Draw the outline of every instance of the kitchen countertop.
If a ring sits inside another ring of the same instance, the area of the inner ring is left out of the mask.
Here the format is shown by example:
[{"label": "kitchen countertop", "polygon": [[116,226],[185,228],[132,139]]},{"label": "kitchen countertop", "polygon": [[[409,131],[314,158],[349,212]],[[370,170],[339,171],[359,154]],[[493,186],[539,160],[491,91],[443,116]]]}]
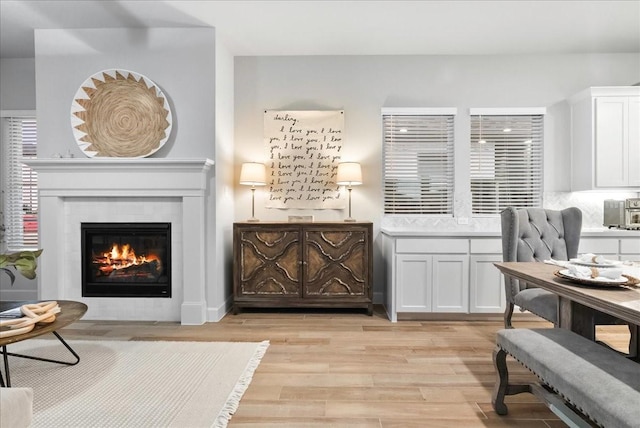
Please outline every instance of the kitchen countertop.
[{"label": "kitchen countertop", "polygon": [[602,227],[603,228],[595,228],[591,229],[587,228],[582,230],[581,236],[593,236],[595,237],[600,236],[623,237],[636,237],[640,238],[640,231],[638,230],[611,229],[606,228]]},{"label": "kitchen countertop", "polygon": [[[501,231],[448,231],[436,230],[397,228],[386,228],[384,227],[380,229],[383,234],[392,237],[450,237],[454,238],[463,237],[477,237],[481,238],[485,237],[492,238],[501,238]],[[635,237],[640,239],[640,231],[636,230],[608,229],[603,227],[601,228],[586,228],[582,230],[581,237]]]},{"label": "kitchen countertop", "polygon": [[500,231],[446,231],[438,230],[416,229],[385,228],[384,228],[381,228],[381,232],[387,236],[396,237],[500,237],[501,235]]}]

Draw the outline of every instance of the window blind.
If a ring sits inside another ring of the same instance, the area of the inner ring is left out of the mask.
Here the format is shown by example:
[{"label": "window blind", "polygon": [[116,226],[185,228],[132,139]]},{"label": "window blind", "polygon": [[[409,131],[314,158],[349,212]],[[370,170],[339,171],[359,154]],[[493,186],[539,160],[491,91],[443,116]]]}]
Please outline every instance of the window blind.
[{"label": "window blind", "polygon": [[497,214],[508,206],[519,208],[542,207],[543,171],[543,114],[493,115],[477,115],[471,114],[471,123],[470,177],[472,198],[472,214],[480,216]]},{"label": "window blind", "polygon": [[383,112],[383,165],[384,171],[383,176],[384,210],[385,214],[428,214],[453,215],[454,161],[453,157],[454,139],[454,114],[429,114],[387,113]]},{"label": "window blind", "polygon": [[37,129],[35,117],[13,117],[6,118],[7,140],[6,148],[7,152],[6,164],[7,178],[7,187],[5,191],[5,236],[7,248],[11,250],[16,250],[38,248],[38,198],[37,173],[19,160],[23,158],[35,158],[37,147]]}]

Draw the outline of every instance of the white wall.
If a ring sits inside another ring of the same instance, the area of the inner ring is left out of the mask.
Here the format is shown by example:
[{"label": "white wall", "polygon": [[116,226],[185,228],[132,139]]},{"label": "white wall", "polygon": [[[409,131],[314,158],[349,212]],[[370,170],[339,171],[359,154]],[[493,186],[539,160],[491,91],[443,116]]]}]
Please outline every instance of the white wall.
[{"label": "white wall", "polygon": [[[66,155],[68,150],[76,157],[84,157],[74,141],[70,121],[70,106],[77,89],[91,75],[102,70],[116,68],[131,70],[148,77],[157,84],[168,98],[173,113],[173,130],[168,142],[152,157],[169,158],[213,158],[216,163],[208,191],[210,196],[207,208],[207,258],[210,268],[207,272],[207,290],[208,320],[218,320],[225,314],[231,293],[233,200],[233,58],[229,51],[216,40],[214,28],[148,29],[36,30],[36,59],[18,60],[1,60],[2,110],[36,109],[36,67],[37,69],[39,140],[39,158],[49,158],[56,154]],[[33,281],[23,287],[18,277],[16,286],[9,290],[12,295],[26,287],[29,295],[20,294],[19,298],[36,298],[37,283]],[[8,278],[1,277],[3,290],[8,289]]]},{"label": "white wall", "polygon": [[209,240],[214,239],[215,245],[215,253],[207,257],[211,266],[216,267],[209,271],[210,275],[207,281],[207,300],[209,307],[207,318],[211,321],[217,321],[225,315],[231,305],[233,264],[232,259],[232,249],[233,243],[232,226],[234,219],[233,178],[234,164],[234,136],[233,117],[234,95],[233,91],[234,71],[234,62],[233,57],[218,37],[216,49],[216,59],[215,82],[216,87],[215,120],[216,125],[215,148],[215,199],[212,207],[215,211],[215,220],[208,232],[216,237],[209,236]]},{"label": "white wall", "polygon": [[[382,213],[382,164],[381,107],[456,107],[455,148],[456,164],[455,217],[472,217],[467,165],[469,154],[469,107],[546,107],[544,161],[545,193],[568,192],[570,180],[570,109],[565,99],[589,86],[614,86],[635,84],[640,76],[640,54],[635,54],[569,55],[485,56],[319,56],[297,57],[237,57],[235,63],[235,122],[236,184],[241,163],[247,161],[266,161],[267,157],[263,145],[263,113],[265,109],[317,110],[345,109],[345,138],[343,159],[362,162],[364,184],[353,190],[353,215],[356,219],[373,221],[377,247],[374,253],[374,268],[382,265],[379,238],[379,226],[410,225],[429,230],[500,231],[498,218],[471,219],[469,226],[458,225],[455,218],[409,220],[405,218],[384,217]],[[342,220],[347,212],[332,210],[277,210],[264,208],[266,193],[261,189],[256,192],[256,216],[263,220],[286,220],[288,214],[313,214],[316,220]],[[249,189],[236,185],[236,220],[241,221],[249,217],[251,204]],[[376,293],[382,292],[382,273],[376,268],[374,289]]]},{"label": "white wall", "polygon": [[[329,56],[307,57],[236,57],[236,104],[235,108],[236,148],[236,176],[240,164],[246,160],[266,160],[262,139],[263,125],[262,113],[264,109],[345,109],[345,159],[363,162],[364,185],[354,189],[354,218],[379,220],[381,216],[381,107],[458,107],[456,132],[457,158],[468,156],[469,134],[468,109],[474,107],[547,107],[545,137],[545,192],[569,191],[570,121],[568,97],[589,86],[631,85],[640,77],[640,54],[608,54],[602,55],[461,56]],[[250,192],[238,186],[238,201],[237,220],[250,216]],[[465,198],[468,176],[459,170],[465,169],[465,163],[456,162],[456,196]],[[259,218],[276,220],[286,218],[287,212],[268,209],[257,203],[256,214]],[[344,218],[342,212],[316,212],[316,218],[328,220]],[[459,207],[466,211],[455,214],[470,216],[470,206]],[[466,184],[457,178],[467,178]]]},{"label": "white wall", "polygon": [[168,158],[182,158],[213,157],[214,153],[215,76],[215,30],[211,28],[167,28],[135,29],[112,29],[48,30],[35,30],[36,74],[36,94],[39,134],[38,158],[49,158],[56,153],[65,154],[69,149],[76,157],[83,156],[73,137],[70,119],[70,107],[76,92],[84,81],[95,73],[107,69],[119,69],[130,70],[148,77],[164,92],[172,109],[173,123],[172,134],[167,142],[153,157]]},{"label": "white wall", "polygon": [[15,59],[0,59],[0,110],[36,110],[35,79],[35,62],[34,58],[17,58]]},{"label": "white wall", "polygon": [[[59,154],[64,155],[69,151],[76,157],[85,157],[74,140],[70,119],[71,104],[78,88],[90,76],[102,70],[111,69],[130,70],[148,77],[163,91],[172,109],[173,127],[171,135],[166,144],[152,156],[158,158],[216,158],[216,114],[216,45],[215,28],[163,28],[141,29],[111,28],[113,29],[35,30],[37,115],[39,132],[38,158],[49,158]],[[217,291],[217,287],[224,289],[215,271],[220,249],[216,227],[216,175],[212,172],[209,184],[209,204],[207,208],[207,230],[201,231],[208,236],[206,254],[210,261],[206,275],[208,281],[207,294],[213,300],[207,302],[208,309],[225,307],[224,297]],[[228,115],[218,117],[222,129],[233,129]],[[223,131],[224,141],[230,142],[229,131]],[[226,84],[232,87],[232,81]]]},{"label": "white wall", "polygon": [[[36,30],[36,74],[33,70],[34,60],[4,59],[0,61],[0,105],[3,110],[33,109],[36,79],[40,143],[39,156],[44,158],[71,150],[77,156],[83,156],[75,144],[70,124],[70,106],[76,90],[87,77],[100,70],[112,68],[130,69],[151,78],[169,98],[174,117],[172,137],[154,157],[211,157],[216,161],[211,191],[218,203],[207,214],[213,228],[206,231],[212,242],[207,250],[207,258],[218,270],[207,274],[210,317],[219,316],[230,291],[231,251],[231,223],[249,218],[251,202],[248,188],[237,185],[240,163],[263,157],[263,109],[345,109],[345,160],[362,161],[365,184],[353,190],[353,214],[356,219],[373,221],[377,240],[380,225],[391,220],[382,216],[381,134],[380,107],[458,107],[456,131],[456,216],[471,216],[464,161],[468,156],[468,108],[473,107],[547,107],[545,155],[545,192],[555,204],[569,196],[569,107],[565,99],[588,86],[630,85],[640,81],[640,54],[494,56],[362,56],[236,57],[233,65],[229,52],[215,41],[215,30],[210,28],[150,29]],[[343,220],[345,211],[269,210],[264,208],[264,191],[256,192],[256,215],[263,220],[285,220],[289,214],[313,214],[317,220]],[[453,218],[418,222],[420,228],[460,228]],[[487,224],[472,219],[469,230],[500,228],[492,219]],[[374,266],[382,266],[379,246],[376,242]],[[382,273],[376,268],[376,292],[381,291]],[[584,198],[571,198],[571,202],[584,203]]]}]

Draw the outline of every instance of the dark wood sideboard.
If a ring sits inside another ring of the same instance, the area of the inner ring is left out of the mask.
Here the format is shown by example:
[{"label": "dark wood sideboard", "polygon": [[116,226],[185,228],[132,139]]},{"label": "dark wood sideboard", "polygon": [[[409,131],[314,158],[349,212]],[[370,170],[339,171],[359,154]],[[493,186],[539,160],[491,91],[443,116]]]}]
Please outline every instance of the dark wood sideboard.
[{"label": "dark wood sideboard", "polygon": [[372,222],[308,222],[300,223],[278,222],[234,223],[233,233],[234,269],[234,298],[233,311],[235,315],[242,308],[364,308],[370,316],[373,312],[372,265]]}]

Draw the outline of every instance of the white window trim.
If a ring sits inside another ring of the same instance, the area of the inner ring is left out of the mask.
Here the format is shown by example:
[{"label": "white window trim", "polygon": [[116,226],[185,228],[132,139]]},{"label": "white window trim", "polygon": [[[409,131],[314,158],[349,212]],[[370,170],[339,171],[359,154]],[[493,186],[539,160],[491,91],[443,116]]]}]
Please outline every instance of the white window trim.
[{"label": "white window trim", "polygon": [[508,115],[512,116],[519,115],[546,115],[546,107],[524,107],[522,108],[470,108],[469,111],[470,116],[481,115]]},{"label": "white window trim", "polygon": [[453,107],[432,108],[414,107],[383,107],[381,110],[381,116],[388,115],[457,115],[457,108]]}]

